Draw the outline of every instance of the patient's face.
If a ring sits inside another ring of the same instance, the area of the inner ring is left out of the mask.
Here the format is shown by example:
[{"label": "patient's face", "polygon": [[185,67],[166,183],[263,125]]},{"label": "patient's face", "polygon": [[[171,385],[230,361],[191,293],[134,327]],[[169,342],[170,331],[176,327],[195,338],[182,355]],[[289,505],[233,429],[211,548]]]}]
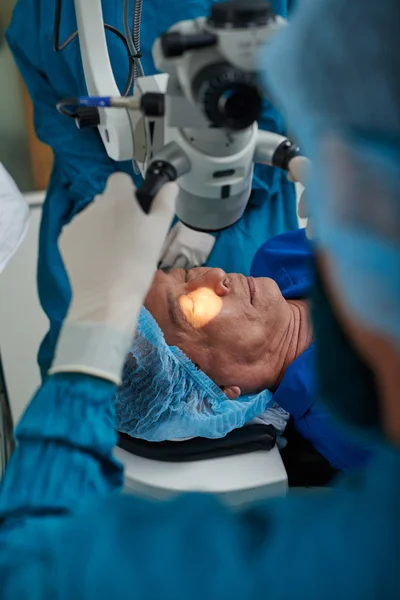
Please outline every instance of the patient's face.
[{"label": "patient's face", "polygon": [[242,393],[251,393],[263,388],[271,363],[268,359],[272,351],[274,337],[285,324],[287,316],[286,304],[276,283],[268,278],[247,278],[238,274],[227,274],[220,269],[196,268],[190,270],[176,269],[158,271],[145,301],[145,306],[152,314],[163,331],[167,344],[179,347],[202,370],[220,386],[239,386]]}]

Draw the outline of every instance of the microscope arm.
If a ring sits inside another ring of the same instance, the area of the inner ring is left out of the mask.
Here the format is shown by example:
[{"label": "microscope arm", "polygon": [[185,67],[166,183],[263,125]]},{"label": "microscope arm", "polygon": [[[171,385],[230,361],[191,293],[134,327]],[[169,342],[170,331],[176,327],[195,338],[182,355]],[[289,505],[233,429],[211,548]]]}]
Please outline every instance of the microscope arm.
[{"label": "microscope arm", "polygon": [[299,155],[290,160],[289,165],[289,173],[293,182],[297,182],[306,187],[307,183],[308,175],[311,164],[311,162],[308,158]]},{"label": "microscope arm", "polygon": [[[116,97],[120,96],[120,92],[115,81],[107,48],[101,0],[74,0],[79,37],[79,41],[88,96],[97,96]],[[133,159],[134,148],[131,123],[129,114],[127,110],[119,110],[112,108],[99,108],[100,123],[98,129],[107,153],[113,160],[120,161]]]},{"label": "microscope arm", "polygon": [[286,137],[267,131],[259,130],[258,132],[254,155],[254,162],[279,168],[288,172],[292,181],[305,185],[306,179],[310,164],[310,160],[301,155],[300,148],[294,144]]}]

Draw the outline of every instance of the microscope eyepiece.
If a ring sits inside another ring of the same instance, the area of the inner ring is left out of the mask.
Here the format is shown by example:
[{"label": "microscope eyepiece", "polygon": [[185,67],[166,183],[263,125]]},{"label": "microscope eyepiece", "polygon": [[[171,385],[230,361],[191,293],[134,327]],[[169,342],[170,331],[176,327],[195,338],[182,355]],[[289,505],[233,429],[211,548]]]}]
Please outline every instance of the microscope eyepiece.
[{"label": "microscope eyepiece", "polygon": [[235,130],[242,130],[248,128],[259,118],[262,107],[262,100],[256,80],[252,74],[244,72],[227,63],[216,63],[208,66],[200,71],[194,81],[192,86],[194,97],[213,126]]},{"label": "microscope eyepiece", "polygon": [[161,46],[164,57],[169,58],[176,58],[182,56],[185,52],[216,45],[218,39],[215,34],[206,31],[194,34],[184,34],[178,31],[172,31],[164,34],[161,38]]}]

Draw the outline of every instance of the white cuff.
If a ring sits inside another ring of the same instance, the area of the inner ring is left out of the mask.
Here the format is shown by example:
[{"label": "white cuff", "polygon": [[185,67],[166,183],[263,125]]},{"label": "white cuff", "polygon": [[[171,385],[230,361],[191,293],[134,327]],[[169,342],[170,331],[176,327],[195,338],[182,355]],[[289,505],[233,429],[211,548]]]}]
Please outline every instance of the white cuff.
[{"label": "white cuff", "polygon": [[133,336],[119,331],[102,324],[84,323],[73,323],[66,321],[63,325],[57,345],[55,357],[49,374],[62,373],[82,373],[111,381],[117,385],[121,384],[121,375],[123,364],[128,352]]}]

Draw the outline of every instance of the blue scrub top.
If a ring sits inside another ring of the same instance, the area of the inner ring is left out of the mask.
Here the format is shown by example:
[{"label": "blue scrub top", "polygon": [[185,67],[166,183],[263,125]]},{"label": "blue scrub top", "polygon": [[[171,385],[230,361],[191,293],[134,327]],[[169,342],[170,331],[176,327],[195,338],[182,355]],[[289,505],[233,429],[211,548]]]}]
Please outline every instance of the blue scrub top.
[{"label": "blue scrub top", "polygon": [[[51,363],[58,334],[69,305],[71,292],[67,276],[56,242],[63,226],[98,194],[103,193],[107,178],[115,171],[124,171],[132,175],[131,163],[116,163],[107,156],[97,130],[78,130],[74,121],[59,114],[55,105],[61,98],[85,95],[86,91],[78,40],[74,40],[61,54],[52,51],[54,0],[18,0],[7,35],[9,44],[33,102],[36,135],[53,149],[54,166],[44,206],[39,244],[38,287],[41,304],[50,321],[50,329],[39,351],[39,363],[44,377]],[[251,196],[245,214],[239,223],[219,235],[206,265],[220,267],[227,271],[249,274],[251,261],[257,249],[267,238],[297,227],[294,185],[287,181],[286,174],[276,169],[258,165],[255,169]],[[157,37],[178,21],[207,15],[211,0],[145,0],[143,6],[141,36],[142,65],[147,76],[156,73],[151,54],[152,44]],[[110,58],[116,81],[121,91],[125,88],[128,71],[128,62],[125,47],[115,35],[106,32]],[[60,35],[61,42],[77,29],[73,0],[63,1]],[[260,121],[261,128],[284,134],[282,116],[267,102]],[[122,2],[102,2],[104,21],[122,30]],[[288,0],[274,0],[272,4],[276,12],[287,16]]]},{"label": "blue scrub top", "polygon": [[[373,452],[370,446],[357,437],[356,433],[348,430],[332,416],[316,398],[315,391],[315,347],[313,343],[309,348],[298,357],[288,368],[274,396],[277,403],[292,415],[295,427],[303,437],[309,440],[313,445],[330,463],[335,469],[346,470],[363,466],[370,460]],[[285,299],[300,299],[308,296],[312,285],[310,264],[313,259],[312,249],[303,228],[279,236],[264,243],[257,253],[252,264],[251,273],[253,277],[270,277],[276,281]]]},{"label": "blue scrub top", "polygon": [[231,510],[211,495],[189,494],[161,502],[116,493],[122,484],[123,473],[113,454],[116,441],[114,406],[115,385],[98,379],[73,374],[48,377],[33,399],[17,430],[18,443],[0,487],[0,596],[2,600],[139,600],[143,599],[184,600],[260,600],[266,597],[276,600],[398,600],[400,596],[400,449],[382,447],[367,469],[342,475],[330,490],[292,493],[285,499],[267,499]]}]

